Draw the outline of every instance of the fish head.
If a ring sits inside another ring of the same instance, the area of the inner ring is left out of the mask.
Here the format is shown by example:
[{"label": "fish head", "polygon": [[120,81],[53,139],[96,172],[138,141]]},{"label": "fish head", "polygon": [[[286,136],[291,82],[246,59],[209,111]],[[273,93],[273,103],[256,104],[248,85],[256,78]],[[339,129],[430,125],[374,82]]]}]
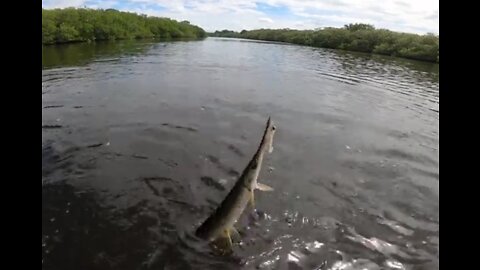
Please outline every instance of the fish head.
[{"label": "fish head", "polygon": [[265,135],[265,144],[268,148],[268,152],[271,153],[272,153],[273,149],[273,138],[277,128],[276,127],[272,121],[270,116],[267,122],[267,125]]}]

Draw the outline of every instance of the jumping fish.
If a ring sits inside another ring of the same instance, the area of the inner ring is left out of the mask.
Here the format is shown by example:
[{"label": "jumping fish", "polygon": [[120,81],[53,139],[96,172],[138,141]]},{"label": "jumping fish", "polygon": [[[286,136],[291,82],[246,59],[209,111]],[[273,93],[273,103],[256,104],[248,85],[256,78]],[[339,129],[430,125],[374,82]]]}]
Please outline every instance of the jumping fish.
[{"label": "jumping fish", "polygon": [[273,152],[273,138],[276,128],[269,117],[267,123],[261,142],[255,154],[246,167],[230,192],[209,218],[205,220],[201,226],[196,231],[196,236],[211,242],[225,239],[229,249],[231,250],[232,246],[231,234],[234,233],[238,235],[238,233],[234,227],[235,224],[247,206],[248,202],[254,207],[254,189],[265,191],[273,191],[272,187],[256,182],[260,172],[265,152]]}]

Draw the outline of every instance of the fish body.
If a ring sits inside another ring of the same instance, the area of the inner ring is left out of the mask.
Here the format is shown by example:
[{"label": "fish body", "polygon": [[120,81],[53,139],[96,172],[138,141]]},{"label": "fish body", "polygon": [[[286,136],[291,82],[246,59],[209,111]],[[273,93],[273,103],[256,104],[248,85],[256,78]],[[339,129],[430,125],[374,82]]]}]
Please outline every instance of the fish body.
[{"label": "fish body", "polygon": [[242,214],[249,202],[253,205],[254,200],[253,193],[255,189],[270,191],[274,189],[257,182],[258,177],[260,172],[265,152],[273,152],[273,137],[276,129],[269,116],[267,123],[261,142],[256,152],[244,170],[234,186],[212,215],[197,229],[196,234],[199,237],[209,241],[214,241],[220,238],[225,238],[229,241],[231,246],[230,232],[235,230],[233,226]]}]

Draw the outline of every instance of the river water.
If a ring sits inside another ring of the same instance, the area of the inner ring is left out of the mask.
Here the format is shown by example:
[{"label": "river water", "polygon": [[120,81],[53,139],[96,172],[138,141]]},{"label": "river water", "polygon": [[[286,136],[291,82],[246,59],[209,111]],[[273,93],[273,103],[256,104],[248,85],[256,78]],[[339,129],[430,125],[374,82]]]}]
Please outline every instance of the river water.
[{"label": "river water", "polygon": [[[209,38],[199,41],[134,41],[54,46],[43,47],[42,88],[42,264],[44,269],[438,269],[439,239],[439,65],[395,58],[291,45],[235,39]],[[236,226],[242,237],[231,256],[216,256],[203,241],[195,238],[193,232],[223,199],[258,147],[268,115],[277,127],[273,153],[267,156],[258,180],[275,188],[272,192],[256,191],[256,210],[248,208]]]}]

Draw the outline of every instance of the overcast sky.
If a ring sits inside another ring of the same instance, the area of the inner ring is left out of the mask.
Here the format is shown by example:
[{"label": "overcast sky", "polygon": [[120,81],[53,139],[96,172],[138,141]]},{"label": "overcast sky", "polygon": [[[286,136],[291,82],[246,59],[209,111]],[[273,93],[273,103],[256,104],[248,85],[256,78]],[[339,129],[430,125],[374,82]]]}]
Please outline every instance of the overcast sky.
[{"label": "overcast sky", "polygon": [[358,22],[372,24],[377,28],[385,28],[396,31],[424,34],[428,32],[439,33],[439,0],[433,0],[196,0],[75,0],[42,0],[43,8],[85,7],[92,8],[112,8],[120,10],[170,18],[178,20],[187,20],[209,31],[226,29],[239,31],[243,29],[274,28],[311,29],[322,27],[340,27],[345,24]]}]

